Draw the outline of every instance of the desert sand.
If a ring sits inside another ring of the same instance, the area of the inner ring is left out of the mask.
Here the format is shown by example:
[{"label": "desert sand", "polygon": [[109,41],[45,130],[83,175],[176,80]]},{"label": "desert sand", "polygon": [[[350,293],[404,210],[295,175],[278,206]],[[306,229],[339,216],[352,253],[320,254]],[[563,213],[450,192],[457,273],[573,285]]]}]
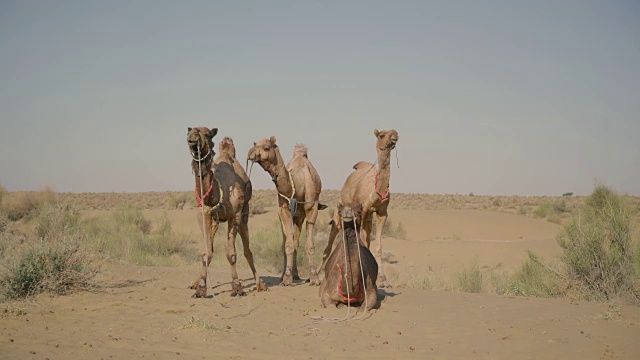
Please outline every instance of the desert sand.
[{"label": "desert sand", "polygon": [[[271,358],[314,359],[356,358],[482,359],[640,359],[640,308],[634,306],[555,299],[461,293],[395,287],[379,290],[380,308],[364,315],[355,308],[322,308],[317,289],[301,281],[290,287],[279,287],[279,274],[260,272],[270,290],[259,294],[245,260],[240,256],[238,266],[248,296],[231,298],[228,266],[218,265],[210,269],[211,297],[203,299],[191,299],[192,290],[186,288],[199,272],[195,255],[193,265],[178,267],[145,267],[107,262],[96,280],[101,286],[97,291],[61,296],[41,295],[30,300],[8,304],[19,312],[0,319],[0,359],[131,359],[135,358],[234,359]],[[551,259],[561,253],[554,239],[561,226],[552,223],[519,215],[477,210],[391,210],[391,217],[402,220],[407,232],[406,240],[384,238],[384,249],[392,254],[388,270],[398,276],[420,272],[446,276],[475,262],[482,268],[516,269],[526,257],[526,249]],[[176,230],[198,233],[194,210],[173,210],[168,213]],[[252,217],[249,223],[252,231],[272,223],[277,217],[272,209],[265,214]],[[149,217],[159,216],[160,211],[145,210]]]}]

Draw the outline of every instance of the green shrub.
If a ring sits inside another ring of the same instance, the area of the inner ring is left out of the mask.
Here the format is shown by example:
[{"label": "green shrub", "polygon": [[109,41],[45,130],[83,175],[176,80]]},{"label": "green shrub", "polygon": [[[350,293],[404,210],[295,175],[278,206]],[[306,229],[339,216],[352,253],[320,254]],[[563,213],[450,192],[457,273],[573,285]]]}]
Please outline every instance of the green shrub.
[{"label": "green shrub", "polygon": [[571,220],[562,230],[557,239],[558,243],[563,250],[562,261],[566,264],[567,274],[573,282],[573,286],[578,288],[587,298],[602,300],[608,300],[621,295],[630,293],[637,297],[638,292],[633,263],[634,250],[631,241],[629,207],[625,200],[604,186],[598,186],[585,202],[586,205],[578,217]]},{"label": "green shrub", "polygon": [[509,283],[507,292],[510,294],[525,296],[546,297],[554,297],[563,295],[565,293],[562,289],[560,275],[552,268],[544,265],[540,259],[533,253],[529,250],[528,254],[529,258],[513,276]]},{"label": "green shrub", "polygon": [[483,285],[484,277],[478,265],[475,263],[469,267],[464,269],[456,275],[457,283],[459,290],[463,292],[474,293],[479,293],[483,292]]},{"label": "green shrub", "polygon": [[189,245],[192,241],[191,237],[187,235],[173,232],[169,219],[164,215],[159,221],[156,229],[152,231],[151,221],[145,218],[139,209],[128,208],[117,211],[112,216],[97,218],[91,218],[84,220],[80,223],[86,246],[111,260],[122,261],[138,265],[155,266],[169,266],[182,263],[185,258],[193,256],[194,252],[190,250]]},{"label": "green shrub", "polygon": [[551,206],[552,205],[547,202],[545,202],[537,207],[533,212],[533,215],[538,218],[546,218],[547,216],[551,211]]},{"label": "green shrub", "polygon": [[64,294],[76,289],[86,289],[91,287],[90,281],[97,272],[91,265],[89,258],[79,250],[78,246],[72,242],[63,241],[55,243],[42,242],[16,251],[12,256],[6,257],[7,261],[4,271],[0,275],[0,292],[4,298],[15,299],[22,298],[44,292],[51,292],[57,294]]}]

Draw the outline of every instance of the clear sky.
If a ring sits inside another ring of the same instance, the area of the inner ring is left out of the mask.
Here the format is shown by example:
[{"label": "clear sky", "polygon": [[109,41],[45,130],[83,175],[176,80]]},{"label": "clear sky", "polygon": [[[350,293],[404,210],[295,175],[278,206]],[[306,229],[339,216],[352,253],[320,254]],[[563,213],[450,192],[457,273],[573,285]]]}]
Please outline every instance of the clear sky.
[{"label": "clear sky", "polygon": [[[187,126],[219,127],[218,140],[225,136],[233,137],[241,163],[255,140],[275,135],[287,162],[296,143],[305,143],[326,189],[340,189],[355,162],[376,160],[374,128],[398,130],[398,168],[393,154],[391,192],[511,195],[557,195],[567,192],[587,195],[599,180],[624,193],[640,195],[640,2],[634,1],[180,1],[0,1],[0,184],[11,190],[35,190],[46,184],[61,192],[120,192],[188,190],[194,186],[186,140]],[[274,188],[266,172],[255,166],[251,177],[255,188]]]}]

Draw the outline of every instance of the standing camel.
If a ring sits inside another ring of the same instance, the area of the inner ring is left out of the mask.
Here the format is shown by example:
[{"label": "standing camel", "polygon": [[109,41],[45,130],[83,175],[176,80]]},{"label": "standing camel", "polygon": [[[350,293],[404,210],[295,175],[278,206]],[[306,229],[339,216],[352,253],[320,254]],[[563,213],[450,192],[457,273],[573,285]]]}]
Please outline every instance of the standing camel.
[{"label": "standing camel", "polygon": [[194,297],[207,297],[207,268],[212,258],[214,237],[220,222],[228,222],[227,247],[226,256],[231,267],[232,285],[231,296],[246,295],[238,277],[236,267],[237,254],[235,244],[236,235],[239,231],[243,243],[244,255],[248,262],[255,279],[257,291],[262,291],[268,289],[257,274],[254,264],[253,256],[249,246],[248,213],[252,190],[251,183],[244,170],[235,158],[235,148],[231,138],[225,137],[219,145],[220,155],[213,161],[214,152],[212,139],[217,133],[217,128],[198,127],[194,128],[189,127],[187,140],[192,159],[192,169],[195,176],[195,189],[198,206],[197,220],[204,236],[205,248],[202,259],[202,267],[200,275],[193,284],[191,288],[196,290]]},{"label": "standing camel", "polygon": [[[387,218],[387,210],[390,199],[389,185],[390,177],[390,152],[394,149],[399,138],[396,129],[379,131],[375,128],[374,133],[376,137],[376,149],[378,157],[378,168],[376,172],[375,164],[360,162],[353,166],[355,170],[347,178],[341,191],[341,196],[339,204],[360,204],[362,208],[362,214],[363,222],[361,240],[369,249],[371,240],[370,235],[372,227],[372,215],[376,212],[376,232],[377,248],[375,252],[379,266],[378,282],[380,289],[389,286],[383,269],[382,254],[382,230]],[[322,267],[331,252],[332,246],[341,226],[339,221],[333,221],[328,243],[324,251],[322,262],[318,270],[322,273]]]},{"label": "standing camel", "polygon": [[302,226],[306,218],[307,229],[305,249],[308,256],[310,269],[310,285],[319,285],[319,280],[314,264],[314,258],[313,230],[319,211],[327,207],[319,203],[319,198],[321,191],[321,180],[315,168],[308,159],[306,145],[297,145],[294,150],[294,158],[285,166],[274,136],[270,138],[259,140],[248,152],[247,160],[257,163],[271,176],[278,193],[278,210],[283,236],[284,266],[281,285],[287,286],[292,285],[292,280],[299,280],[297,265],[297,253]]}]

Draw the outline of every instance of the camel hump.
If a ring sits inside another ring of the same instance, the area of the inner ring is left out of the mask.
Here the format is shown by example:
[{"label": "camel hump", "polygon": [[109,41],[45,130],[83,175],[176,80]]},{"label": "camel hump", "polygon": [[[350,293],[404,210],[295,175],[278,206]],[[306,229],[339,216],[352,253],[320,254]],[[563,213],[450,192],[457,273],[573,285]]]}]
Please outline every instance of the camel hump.
[{"label": "camel hump", "polygon": [[231,158],[235,158],[236,156],[236,152],[233,140],[229,137],[225,137],[219,144],[219,150],[221,154],[226,154],[230,156]]},{"label": "camel hump", "polygon": [[354,171],[355,170],[361,169],[367,167],[372,167],[373,165],[374,164],[364,161],[362,161],[357,163],[353,166]]},{"label": "camel hump", "polygon": [[296,144],[294,148],[294,157],[299,156],[301,156],[305,158],[308,158],[308,149],[306,145],[302,144]]}]

